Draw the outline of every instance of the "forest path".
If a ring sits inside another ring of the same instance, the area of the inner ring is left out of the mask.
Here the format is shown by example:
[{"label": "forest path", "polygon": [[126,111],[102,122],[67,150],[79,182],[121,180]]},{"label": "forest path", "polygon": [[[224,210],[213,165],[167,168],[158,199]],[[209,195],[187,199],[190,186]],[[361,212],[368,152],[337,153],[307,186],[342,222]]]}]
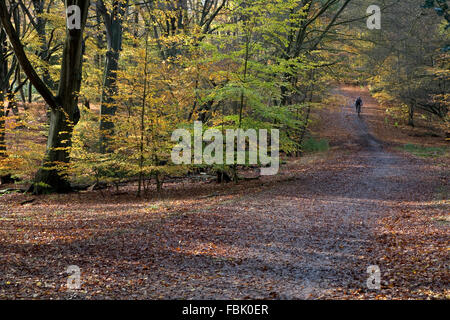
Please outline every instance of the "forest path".
[{"label": "forest path", "polygon": [[223,257],[188,255],[169,268],[175,275],[181,266],[189,274],[194,274],[195,284],[190,283],[195,289],[188,297],[202,299],[263,298],[300,299],[317,298],[342,289],[366,289],[367,267],[375,264],[370,253],[375,236],[375,222],[392,209],[396,201],[402,201],[412,195],[418,168],[406,162],[403,158],[385,151],[380,143],[369,132],[364,119],[374,113],[378,107],[374,101],[364,96],[363,116],[359,118],[351,106],[355,92],[349,93],[338,89],[337,94],[348,96],[349,102],[343,106],[335,124],[348,134],[351,143],[358,148],[350,149],[350,154],[333,162],[329,161],[302,174],[292,181],[281,183],[256,194],[248,194],[235,202],[223,204],[186,217],[175,227],[178,232],[185,234],[180,250],[187,253],[194,253],[201,249],[198,243],[208,244],[219,248],[224,253]]}]

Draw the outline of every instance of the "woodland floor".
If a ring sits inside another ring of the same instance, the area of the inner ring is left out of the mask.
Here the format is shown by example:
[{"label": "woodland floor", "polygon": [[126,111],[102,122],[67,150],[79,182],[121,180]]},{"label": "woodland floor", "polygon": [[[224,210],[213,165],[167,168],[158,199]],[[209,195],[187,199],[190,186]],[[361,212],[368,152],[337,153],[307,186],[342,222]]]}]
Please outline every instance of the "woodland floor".
[{"label": "woodland floor", "polygon": [[[120,194],[112,190],[35,197],[28,195],[11,194],[0,197],[0,299],[28,298],[43,299],[350,299],[449,299],[449,229],[450,223],[448,193],[449,157],[425,159],[413,156],[396,148],[401,139],[415,142],[419,138],[385,128],[384,112],[365,90],[355,87],[343,86],[333,92],[343,101],[320,111],[315,131],[330,141],[331,149],[326,152],[289,160],[277,176],[233,184],[219,185],[203,181],[168,184],[160,195],[154,193],[143,199],[136,199],[133,185],[122,187]],[[66,291],[67,275],[65,271],[70,264],[81,267],[82,289],[75,292]],[[367,289],[367,267],[371,265],[378,265],[381,271],[381,290]],[[365,103],[362,117],[358,119],[349,103],[361,94]],[[442,138],[428,137],[426,143],[443,145]],[[33,197],[33,203],[20,204]]]}]

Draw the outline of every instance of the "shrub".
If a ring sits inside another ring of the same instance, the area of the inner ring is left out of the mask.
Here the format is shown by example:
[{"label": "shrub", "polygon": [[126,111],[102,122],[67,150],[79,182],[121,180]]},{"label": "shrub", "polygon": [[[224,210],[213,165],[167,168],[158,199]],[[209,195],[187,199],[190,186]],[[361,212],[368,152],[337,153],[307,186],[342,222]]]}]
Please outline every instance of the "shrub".
[{"label": "shrub", "polygon": [[329,144],[328,140],[324,139],[317,140],[313,138],[309,138],[309,139],[305,141],[302,147],[303,151],[311,153],[312,152],[324,152],[328,150],[329,150]]}]

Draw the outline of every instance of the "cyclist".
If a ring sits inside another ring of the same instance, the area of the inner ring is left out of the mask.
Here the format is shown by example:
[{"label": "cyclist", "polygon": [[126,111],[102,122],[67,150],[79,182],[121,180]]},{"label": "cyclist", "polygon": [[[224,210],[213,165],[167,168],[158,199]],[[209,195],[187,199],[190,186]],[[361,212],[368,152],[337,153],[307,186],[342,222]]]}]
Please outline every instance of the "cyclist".
[{"label": "cyclist", "polygon": [[360,116],[361,110],[362,104],[363,106],[363,102],[361,98],[362,97],[358,97],[356,101],[355,102],[356,112],[357,110],[358,116]]}]

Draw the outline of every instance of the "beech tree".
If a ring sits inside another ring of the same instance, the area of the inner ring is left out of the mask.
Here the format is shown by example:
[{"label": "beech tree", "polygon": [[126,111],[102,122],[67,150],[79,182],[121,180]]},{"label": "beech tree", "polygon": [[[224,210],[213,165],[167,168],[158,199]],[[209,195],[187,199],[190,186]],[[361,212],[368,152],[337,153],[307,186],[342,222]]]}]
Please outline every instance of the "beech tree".
[{"label": "beech tree", "polygon": [[59,192],[66,192],[70,190],[70,185],[63,173],[63,169],[69,162],[69,158],[73,127],[77,122],[78,99],[77,94],[81,84],[82,50],[83,32],[86,22],[90,0],[68,0],[64,2],[66,8],[74,5],[78,6],[80,17],[80,28],[67,29],[63,52],[58,90],[56,96],[38,75],[26,54],[17,32],[11,22],[10,10],[5,0],[0,0],[0,20],[12,46],[15,54],[23,70],[33,85],[51,109],[50,125],[48,136],[46,154],[41,168],[36,174],[34,183],[31,188],[34,193],[41,193],[48,189]]},{"label": "beech tree", "polygon": [[128,0],[116,0],[112,2],[112,9],[108,10],[103,0],[97,0],[96,5],[97,13],[102,16],[106,31],[106,36],[107,48],[102,93],[101,109],[100,128],[100,149],[102,153],[108,151],[108,138],[112,133],[114,126],[112,119],[116,112],[117,108],[114,97],[117,92],[117,72],[119,68],[119,63],[120,51],[122,46],[123,28],[123,24],[125,9],[128,4]]}]

